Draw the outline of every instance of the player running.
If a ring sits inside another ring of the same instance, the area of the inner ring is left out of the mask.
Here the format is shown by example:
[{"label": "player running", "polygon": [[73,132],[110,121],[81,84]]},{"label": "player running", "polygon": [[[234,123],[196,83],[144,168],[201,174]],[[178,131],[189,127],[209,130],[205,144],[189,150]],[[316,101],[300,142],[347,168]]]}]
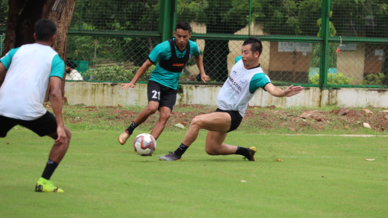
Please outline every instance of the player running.
[{"label": "player running", "polygon": [[152,130],[151,135],[156,139],[160,136],[172,111],[176,101],[178,82],[180,76],[186,63],[193,54],[201,76],[202,81],[205,83],[209,78],[205,73],[201,55],[197,44],[189,39],[191,36],[191,27],[187,22],[181,21],[176,25],[174,34],[175,38],[163,42],[159,44],[153,49],[148,58],[139,69],[130,83],[121,85],[123,89],[133,88],[138,80],[147,70],[152,64],[156,64],[155,70],[152,73],[148,83],[148,106],[136,117],[132,123],[118,138],[120,144],[125,144],[127,140],[131,135],[133,133],[134,129],[147,120],[147,118],[159,110],[160,113],[159,118]]},{"label": "player running", "polygon": [[235,64],[232,69],[230,75],[220,90],[217,103],[218,107],[216,111],[211,113],[197,116],[193,119],[185,136],[177,150],[166,155],[158,157],[160,160],[169,161],[180,161],[183,154],[187,149],[196,139],[200,129],[204,129],[208,130],[205,148],[206,152],[210,155],[224,155],[237,154],[242,155],[250,161],[255,161],[256,147],[252,146],[248,148],[230,145],[223,143],[228,133],[238,128],[242,120],[249,101],[254,95],[258,88],[262,88],[273,96],[280,97],[290,97],[301,92],[303,88],[300,86],[290,86],[284,90],[274,86],[267,75],[263,71],[259,63],[259,57],[262,52],[262,44],[260,40],[251,36],[243,43],[242,50],[242,59]]},{"label": "player running", "polygon": [[[0,60],[0,72],[4,75],[7,73],[0,89],[0,137],[6,137],[8,131],[16,125],[21,125],[31,130],[40,136],[49,136],[55,140],[54,144],[49,154],[49,158],[45,168],[35,187],[35,192],[63,192],[63,190],[55,186],[50,179],[56,168],[63,158],[68,148],[70,142],[71,134],[70,130],[64,125],[62,118],[62,104],[61,81],[64,74],[65,66],[64,62],[59,56],[51,47],[53,45],[57,28],[53,21],[46,19],[41,19],[36,22],[34,37],[37,43],[24,45],[18,48],[12,49]],[[50,85],[50,99],[55,116],[44,108],[43,105],[48,84]]]}]

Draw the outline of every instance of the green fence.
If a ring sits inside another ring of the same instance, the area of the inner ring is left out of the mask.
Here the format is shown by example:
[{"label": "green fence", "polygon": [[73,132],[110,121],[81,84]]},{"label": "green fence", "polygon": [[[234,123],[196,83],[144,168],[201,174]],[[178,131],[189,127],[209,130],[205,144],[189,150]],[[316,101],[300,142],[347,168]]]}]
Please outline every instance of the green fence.
[{"label": "green fence", "polygon": [[[101,77],[91,77],[95,80],[129,81],[138,68],[146,60],[148,55],[157,44],[171,37],[176,22],[183,20],[190,23],[193,31],[191,39],[197,42],[204,58],[205,71],[211,78],[211,82],[221,83],[226,79],[235,59],[241,52],[241,46],[246,37],[253,36],[261,38],[264,48],[260,58],[261,66],[275,84],[300,84],[304,86],[327,88],[350,87],[386,87],[388,83],[388,13],[388,0],[231,0],[148,0],[143,1],[127,0],[77,0],[68,37],[68,57],[81,65],[80,70],[86,77],[93,73]],[[180,78],[181,83],[198,83],[197,77],[199,73],[194,60],[190,60]],[[6,13],[0,14],[0,30],[5,31]],[[141,80],[148,80],[146,74]],[[5,11],[3,3],[0,10]]]}]

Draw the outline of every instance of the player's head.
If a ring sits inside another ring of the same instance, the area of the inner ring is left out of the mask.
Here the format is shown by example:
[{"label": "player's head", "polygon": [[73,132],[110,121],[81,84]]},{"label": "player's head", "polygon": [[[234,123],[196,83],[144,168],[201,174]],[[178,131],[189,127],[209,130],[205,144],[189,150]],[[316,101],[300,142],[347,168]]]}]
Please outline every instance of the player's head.
[{"label": "player's head", "polygon": [[47,42],[51,45],[54,43],[56,31],[57,31],[57,28],[54,22],[48,19],[39,19],[35,24],[35,31],[34,36],[36,40],[36,41]]},{"label": "player's head", "polygon": [[176,39],[176,43],[180,46],[184,46],[188,43],[189,39],[191,36],[191,28],[190,24],[184,21],[181,21],[176,24],[174,35]]},{"label": "player's head", "polygon": [[242,59],[244,63],[245,66],[256,65],[258,64],[258,59],[262,52],[262,44],[260,39],[254,37],[250,37],[246,40],[245,40],[242,46]]}]

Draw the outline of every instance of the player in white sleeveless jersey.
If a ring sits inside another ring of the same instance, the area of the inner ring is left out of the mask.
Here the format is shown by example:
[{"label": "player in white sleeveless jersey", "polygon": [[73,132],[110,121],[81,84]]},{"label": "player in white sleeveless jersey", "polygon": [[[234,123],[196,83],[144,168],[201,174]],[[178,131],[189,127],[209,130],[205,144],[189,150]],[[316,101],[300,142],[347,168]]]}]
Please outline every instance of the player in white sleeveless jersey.
[{"label": "player in white sleeveless jersey", "polygon": [[[11,129],[16,125],[20,125],[29,129],[40,136],[48,136],[54,139],[55,142],[50,152],[48,161],[42,175],[39,179],[35,187],[35,191],[40,192],[63,192],[63,190],[55,186],[50,180],[50,178],[66,153],[70,142],[71,132],[64,124],[62,118],[62,102],[61,83],[65,70],[65,65],[63,61],[55,51],[50,47],[53,45],[57,28],[53,21],[46,19],[41,19],[36,22],[34,36],[37,43],[24,45],[18,48],[11,49],[4,57],[0,59],[0,75],[5,75],[4,81],[0,88],[0,137],[4,138]],[[43,103],[48,85],[50,85],[50,99],[55,116],[44,108]]]},{"label": "player in white sleeveless jersey", "polygon": [[186,134],[181,144],[175,152],[159,157],[160,160],[171,161],[179,161],[186,150],[196,139],[200,129],[204,129],[208,130],[205,148],[206,152],[210,155],[224,155],[237,154],[242,155],[250,161],[255,161],[256,147],[252,146],[248,148],[230,145],[223,143],[226,137],[228,132],[235,130],[240,124],[243,118],[249,101],[258,89],[262,88],[273,96],[280,97],[289,97],[299,93],[304,89],[300,86],[290,86],[284,90],[274,86],[267,75],[262,70],[259,63],[259,57],[262,52],[262,44],[260,40],[251,36],[243,43],[242,50],[242,60],[240,60],[234,65],[228,78],[220,90],[217,103],[218,107],[216,111],[212,113],[196,116],[192,121]]}]

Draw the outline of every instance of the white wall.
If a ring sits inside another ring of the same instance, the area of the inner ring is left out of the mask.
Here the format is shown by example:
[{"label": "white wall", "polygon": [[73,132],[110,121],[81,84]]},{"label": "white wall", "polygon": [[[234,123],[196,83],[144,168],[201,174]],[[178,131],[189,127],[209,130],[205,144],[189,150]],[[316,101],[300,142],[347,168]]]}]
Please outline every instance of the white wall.
[{"label": "white wall", "polygon": [[[356,89],[352,88],[328,90],[324,90],[321,92],[319,88],[305,88],[300,94],[289,98],[277,98],[260,89],[255,95],[249,103],[250,106],[270,106],[272,105],[284,107],[298,106],[313,107],[317,107],[327,105],[332,105],[348,107],[363,107],[367,106],[382,107],[388,107],[388,90],[376,89]],[[116,83],[102,83],[80,82],[67,82],[65,88],[65,95],[70,105],[80,104],[100,106],[115,106],[119,104],[126,105],[137,105],[144,106],[148,104],[147,93],[147,84],[137,84],[134,89],[123,90],[120,84]],[[183,85],[182,93],[178,93],[177,101],[176,105],[183,104],[190,104],[217,105],[217,96],[221,86],[217,85]]]}]

